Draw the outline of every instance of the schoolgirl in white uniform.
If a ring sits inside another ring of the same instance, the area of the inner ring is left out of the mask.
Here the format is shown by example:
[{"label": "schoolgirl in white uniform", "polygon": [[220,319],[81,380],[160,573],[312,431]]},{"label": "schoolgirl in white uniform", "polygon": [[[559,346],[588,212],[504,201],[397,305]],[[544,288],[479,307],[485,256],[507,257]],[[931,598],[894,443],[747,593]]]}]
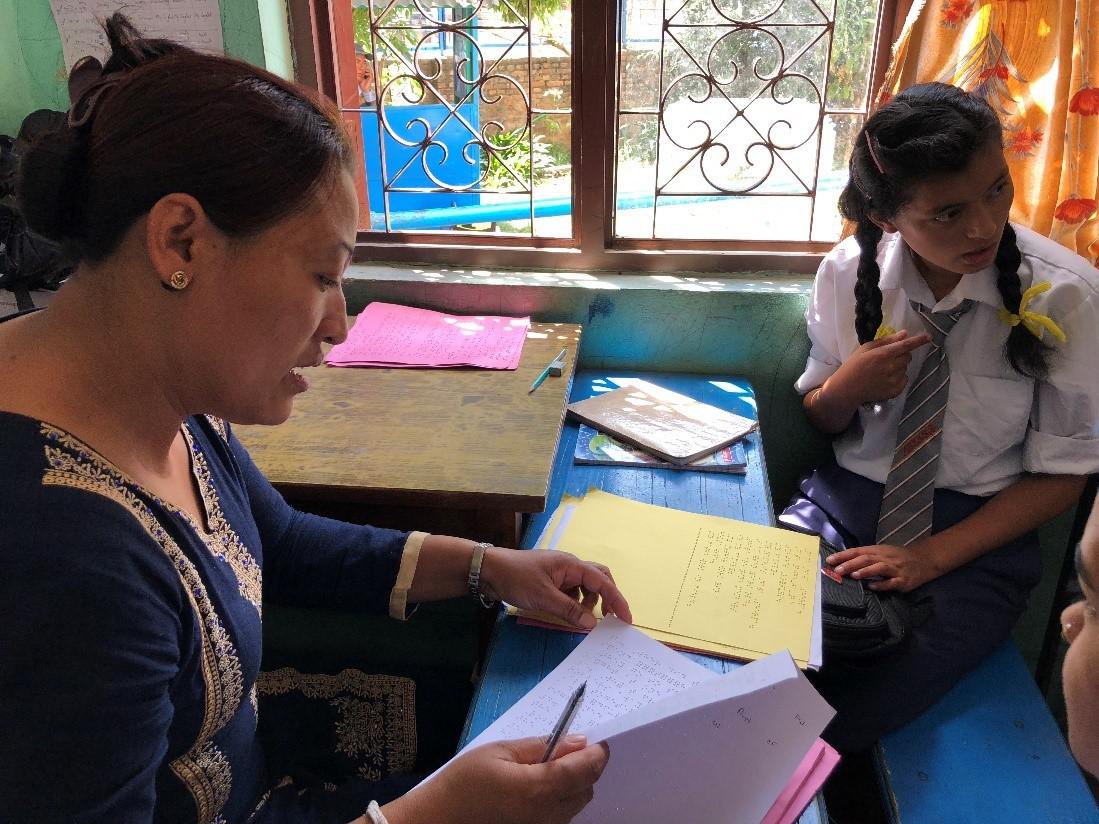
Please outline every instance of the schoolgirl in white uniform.
[{"label": "schoolgirl in white uniform", "polygon": [[796,385],[813,426],[835,436],[835,463],[812,471],[780,521],[816,531],[844,550],[828,558],[839,574],[874,579],[873,589],[909,592],[930,602],[930,617],[897,654],[861,663],[826,661],[814,682],[839,713],[826,735],[841,751],[859,751],[928,708],[1010,632],[1041,572],[1035,528],[1077,501],[1087,475],[1099,469],[1099,271],[1052,240],[1007,222],[1014,191],[1002,148],[1001,124],[984,99],[935,82],[907,89],[870,116],[851,153],[849,182],[840,199],[841,210],[857,229],[821,263],[806,318],[812,347],[805,371]]}]

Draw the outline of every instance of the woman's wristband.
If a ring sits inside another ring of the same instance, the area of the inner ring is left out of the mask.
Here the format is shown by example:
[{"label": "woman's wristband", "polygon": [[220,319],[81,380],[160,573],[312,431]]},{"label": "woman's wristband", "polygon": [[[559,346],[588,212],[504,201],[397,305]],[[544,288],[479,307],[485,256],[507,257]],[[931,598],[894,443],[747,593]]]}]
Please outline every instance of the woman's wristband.
[{"label": "woman's wristband", "polygon": [[365,817],[368,824],[389,824],[376,801],[371,801],[365,812]]},{"label": "woman's wristband", "polygon": [[488,548],[492,548],[492,544],[485,542],[479,542],[474,547],[467,579],[467,588],[470,595],[479,599],[484,608],[491,608],[495,602],[486,597],[481,586],[481,571],[484,555]]}]

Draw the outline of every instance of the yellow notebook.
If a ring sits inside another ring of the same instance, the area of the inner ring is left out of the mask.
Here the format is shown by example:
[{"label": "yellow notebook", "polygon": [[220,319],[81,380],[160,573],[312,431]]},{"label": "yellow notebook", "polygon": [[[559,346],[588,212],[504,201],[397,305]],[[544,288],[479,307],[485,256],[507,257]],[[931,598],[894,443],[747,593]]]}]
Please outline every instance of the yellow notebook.
[{"label": "yellow notebook", "polygon": [[716,451],[743,437],[756,428],[757,422],[638,379],[625,386],[568,405],[568,412],[585,423],[650,452],[667,461],[677,464],[685,464]]},{"label": "yellow notebook", "polygon": [[[565,497],[551,518],[534,551],[545,549],[567,550],[581,558],[606,564],[629,602],[635,625],[656,639],[673,646],[741,660],[754,660],[786,648],[801,668],[816,664],[811,650],[819,571],[819,540],[812,536],[710,515],[699,515],[633,501],[594,489],[582,498]],[[541,623],[560,623],[542,614],[518,612],[521,617]]]}]

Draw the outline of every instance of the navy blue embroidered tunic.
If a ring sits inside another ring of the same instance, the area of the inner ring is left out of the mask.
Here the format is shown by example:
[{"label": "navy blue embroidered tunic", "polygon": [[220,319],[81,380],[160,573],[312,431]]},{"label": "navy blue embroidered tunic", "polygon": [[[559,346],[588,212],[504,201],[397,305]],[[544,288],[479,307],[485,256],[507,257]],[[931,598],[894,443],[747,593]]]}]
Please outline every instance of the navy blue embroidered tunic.
[{"label": "navy blue embroidered tunic", "polygon": [[0,821],[245,822],[263,803],[271,784],[256,736],[256,681],[261,656],[261,608],[264,595],[286,603],[386,612],[409,534],[342,523],[292,510],[264,478],[221,420],[189,418],[183,427],[207,521],[202,524],[133,483],[116,468],[66,431],[20,415],[0,414]]}]

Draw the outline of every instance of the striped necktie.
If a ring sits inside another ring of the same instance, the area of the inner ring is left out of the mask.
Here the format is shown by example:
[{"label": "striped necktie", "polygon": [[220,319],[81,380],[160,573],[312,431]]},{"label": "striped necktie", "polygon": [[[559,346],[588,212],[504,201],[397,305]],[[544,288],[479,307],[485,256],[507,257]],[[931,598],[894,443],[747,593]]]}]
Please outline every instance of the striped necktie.
[{"label": "striped necktie", "polygon": [[898,429],[894,458],[887,477],[878,522],[876,541],[880,544],[907,546],[930,532],[932,527],[934,484],[940,457],[943,425],[949,390],[949,367],[945,347],[946,337],[962,315],[970,309],[973,301],[965,300],[951,312],[933,313],[913,301],[912,306],[920,314],[932,339],[926,359],[906,396],[902,417]]}]

